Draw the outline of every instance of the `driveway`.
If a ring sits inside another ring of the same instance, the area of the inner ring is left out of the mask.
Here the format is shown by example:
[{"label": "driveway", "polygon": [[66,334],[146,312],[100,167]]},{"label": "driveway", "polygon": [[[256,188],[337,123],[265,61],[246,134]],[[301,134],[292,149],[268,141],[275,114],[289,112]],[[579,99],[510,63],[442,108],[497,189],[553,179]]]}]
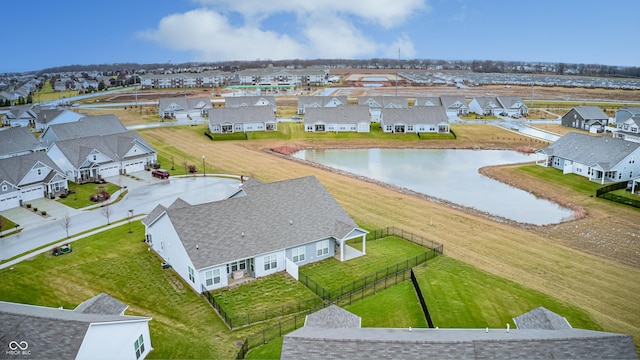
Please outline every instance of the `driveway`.
[{"label": "driveway", "polygon": [[[239,187],[240,181],[234,178],[216,177],[174,177],[164,180],[151,177],[150,172],[143,171],[130,174],[134,177],[124,176],[117,176],[105,179],[126,188],[128,192],[122,200],[109,205],[110,209],[109,219],[111,223],[128,218],[132,214],[138,221],[159,204],[167,207],[179,197],[192,204],[197,204],[224,199]],[[107,224],[105,213],[100,206],[81,209],[73,209],[50,199],[40,199],[31,203],[39,209],[37,213],[25,208],[18,208],[2,211],[2,215],[19,224],[23,230],[16,234],[0,238],[0,261],[16,256],[57,240],[63,241],[67,236],[63,221],[67,214],[69,219],[69,237]],[[39,215],[41,210],[48,212],[46,216]],[[112,201],[118,198],[114,195]]]}]

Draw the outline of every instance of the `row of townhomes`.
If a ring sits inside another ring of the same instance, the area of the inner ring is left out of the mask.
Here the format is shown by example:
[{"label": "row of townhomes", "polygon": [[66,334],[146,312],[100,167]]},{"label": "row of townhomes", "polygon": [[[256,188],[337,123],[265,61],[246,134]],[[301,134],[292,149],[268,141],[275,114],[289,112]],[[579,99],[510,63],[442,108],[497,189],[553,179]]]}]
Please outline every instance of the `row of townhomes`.
[{"label": "row of townhomes", "polygon": [[0,301],[0,324],[2,324],[3,336],[9,346],[3,350],[3,358],[17,359],[22,358],[55,359],[144,359],[153,349],[148,325],[151,318],[124,314],[129,306],[107,294],[102,293],[85,301],[72,310],[15,303]]},{"label": "row of townhomes", "polygon": [[[366,253],[366,230],[359,227],[315,177],[310,176],[270,183],[261,183],[253,179],[244,182],[239,189],[223,200],[192,205],[179,198],[167,208],[160,204],[143,219],[148,243],[193,289],[199,293],[243,282],[248,278],[259,278],[285,270],[297,279],[298,266],[336,256],[341,262]],[[346,240],[362,239],[362,252],[347,245]],[[216,225],[212,227],[201,226],[212,219],[216,219]]]},{"label": "row of townhomes", "polygon": [[280,67],[270,67],[262,69],[248,69],[234,72],[211,71],[196,73],[148,74],[140,76],[141,85],[143,89],[174,88],[212,88],[225,85],[238,86],[296,86],[300,87],[311,86],[322,86],[326,85],[329,78],[329,68],[324,66],[313,66],[308,68],[298,69],[292,69]]},{"label": "row of townhomes", "polygon": [[104,178],[144,170],[147,165],[157,163],[157,152],[137,133],[128,131],[115,115],[70,117],[60,113],[66,120],[75,119],[75,121],[55,122],[48,123],[39,138],[35,137],[27,127],[17,126],[0,131],[0,211],[20,206],[33,200],[45,197],[54,197],[69,191],[68,180],[77,183],[96,182]]}]

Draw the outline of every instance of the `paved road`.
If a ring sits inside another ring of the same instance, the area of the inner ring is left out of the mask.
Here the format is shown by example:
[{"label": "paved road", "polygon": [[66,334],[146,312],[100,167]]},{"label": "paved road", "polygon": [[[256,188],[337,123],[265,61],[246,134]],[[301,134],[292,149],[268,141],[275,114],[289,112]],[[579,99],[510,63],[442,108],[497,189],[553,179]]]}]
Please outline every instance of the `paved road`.
[{"label": "paved road", "polygon": [[[223,199],[237,189],[240,183],[238,179],[208,176],[204,177],[173,177],[168,180],[163,180],[151,178],[148,172],[132,173],[141,180],[123,176],[117,176],[105,180],[123,186],[127,186],[128,192],[122,200],[109,206],[111,212],[109,218],[111,223],[126,219],[130,216],[129,210],[133,210],[134,216],[148,213],[159,204],[168,206],[179,197],[192,204],[198,204]],[[70,221],[69,232],[70,238],[76,234],[107,225],[107,219],[103,208],[99,206],[89,209],[73,209],[49,199],[40,199],[32,203],[40,210],[46,210],[49,215],[45,218],[25,208],[16,208],[2,212],[2,215],[19,224],[24,229],[20,233],[0,238],[0,260],[4,260],[58,240],[63,241],[67,238],[66,231],[63,225],[64,217],[68,216]]]}]

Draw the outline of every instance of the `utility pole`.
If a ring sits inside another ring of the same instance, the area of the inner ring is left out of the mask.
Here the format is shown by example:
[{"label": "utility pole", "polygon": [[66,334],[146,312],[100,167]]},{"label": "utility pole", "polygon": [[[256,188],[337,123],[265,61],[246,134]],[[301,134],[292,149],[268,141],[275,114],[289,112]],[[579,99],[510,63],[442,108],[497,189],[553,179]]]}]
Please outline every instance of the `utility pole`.
[{"label": "utility pole", "polygon": [[[395,95],[397,98],[398,94],[398,70],[396,67],[396,84],[395,89],[396,87]],[[398,48],[398,66],[400,66],[400,48]]]},{"label": "utility pole", "polygon": [[533,108],[534,90],[534,76],[532,73],[531,93],[530,107]]}]

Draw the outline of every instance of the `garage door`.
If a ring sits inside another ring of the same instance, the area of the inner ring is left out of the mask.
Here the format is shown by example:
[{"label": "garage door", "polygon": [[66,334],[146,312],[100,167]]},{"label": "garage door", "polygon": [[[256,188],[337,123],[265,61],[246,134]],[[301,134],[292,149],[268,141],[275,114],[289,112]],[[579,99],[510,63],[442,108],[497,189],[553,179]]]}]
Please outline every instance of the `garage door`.
[{"label": "garage door", "polygon": [[1,211],[17,207],[19,207],[20,203],[20,197],[16,192],[9,194],[2,195],[4,196],[0,199],[0,211]]},{"label": "garage door", "polygon": [[37,199],[44,198],[44,193],[45,189],[44,185],[40,185],[35,187],[23,190],[22,191],[22,196],[23,202],[25,202]]},{"label": "garage door", "polygon": [[102,168],[100,170],[100,174],[103,178],[106,177],[116,176],[119,175],[119,166],[117,165],[113,165],[108,167]]},{"label": "garage door", "polygon": [[138,161],[131,163],[126,164],[125,166],[127,173],[131,173],[140,171],[144,171],[144,169],[145,161],[139,160]]}]

